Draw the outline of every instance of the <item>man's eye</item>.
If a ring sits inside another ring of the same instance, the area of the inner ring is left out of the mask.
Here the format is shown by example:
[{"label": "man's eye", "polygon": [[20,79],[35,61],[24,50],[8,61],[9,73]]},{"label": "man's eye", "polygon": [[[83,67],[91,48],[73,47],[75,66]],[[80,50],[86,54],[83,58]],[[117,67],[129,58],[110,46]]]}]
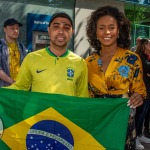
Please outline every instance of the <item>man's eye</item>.
[{"label": "man's eye", "polygon": [[65,27],[65,30],[68,31],[70,30],[70,27]]},{"label": "man's eye", "polygon": [[54,26],[55,29],[58,29],[58,26]]}]

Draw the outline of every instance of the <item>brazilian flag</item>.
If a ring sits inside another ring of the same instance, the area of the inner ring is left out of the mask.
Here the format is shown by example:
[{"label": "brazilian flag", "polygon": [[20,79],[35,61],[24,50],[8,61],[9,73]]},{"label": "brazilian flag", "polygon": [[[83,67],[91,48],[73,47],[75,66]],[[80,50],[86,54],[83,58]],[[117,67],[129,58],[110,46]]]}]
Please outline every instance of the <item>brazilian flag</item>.
[{"label": "brazilian flag", "polygon": [[80,98],[56,94],[49,94],[33,92],[5,89],[0,88],[0,150],[124,150],[125,141],[126,135],[129,112],[129,107],[127,107],[127,99],[120,98],[112,99]]}]

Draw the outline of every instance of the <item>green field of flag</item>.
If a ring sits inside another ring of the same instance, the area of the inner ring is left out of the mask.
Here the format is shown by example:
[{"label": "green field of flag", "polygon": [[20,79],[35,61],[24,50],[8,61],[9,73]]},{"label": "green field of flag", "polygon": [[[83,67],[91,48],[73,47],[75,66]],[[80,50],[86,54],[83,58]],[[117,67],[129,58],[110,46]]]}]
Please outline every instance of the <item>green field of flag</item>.
[{"label": "green field of flag", "polygon": [[112,99],[110,98],[105,99],[84,98],[80,98],[56,94],[48,94],[32,92],[20,91],[0,88],[0,150],[124,150],[128,118],[129,114],[129,107],[127,107],[127,99],[121,98]]}]

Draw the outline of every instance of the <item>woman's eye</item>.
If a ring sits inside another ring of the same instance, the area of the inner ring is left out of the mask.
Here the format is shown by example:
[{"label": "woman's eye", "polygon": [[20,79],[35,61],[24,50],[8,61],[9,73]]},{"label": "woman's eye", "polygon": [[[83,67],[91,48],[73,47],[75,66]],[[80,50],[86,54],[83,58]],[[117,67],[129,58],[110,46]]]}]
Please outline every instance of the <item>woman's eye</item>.
[{"label": "woman's eye", "polygon": [[114,27],[109,28],[112,30],[116,28]]}]

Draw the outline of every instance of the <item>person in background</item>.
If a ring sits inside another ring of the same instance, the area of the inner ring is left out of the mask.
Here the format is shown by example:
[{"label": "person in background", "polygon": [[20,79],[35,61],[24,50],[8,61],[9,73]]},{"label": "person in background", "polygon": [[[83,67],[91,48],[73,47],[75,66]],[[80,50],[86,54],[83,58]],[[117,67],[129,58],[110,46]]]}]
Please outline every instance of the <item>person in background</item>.
[{"label": "person in background", "polygon": [[136,45],[132,47],[131,46],[131,51],[134,52],[135,52],[139,43],[142,38],[140,37],[139,36],[136,40]]},{"label": "person in background", "polygon": [[[144,147],[141,143],[141,142],[146,143],[150,143],[150,138],[145,137],[143,133],[143,127],[146,115],[147,112],[150,106],[150,77],[147,75],[150,74],[150,40],[146,39],[141,39],[139,43],[135,52],[139,55],[142,61],[143,71],[143,78],[146,86],[147,94],[146,100],[145,100],[143,105],[139,107],[136,108],[135,122],[136,130],[136,136],[137,134],[136,143],[136,149],[140,149],[140,150],[144,149]],[[145,121],[149,121],[149,118],[148,120]]]},{"label": "person in background", "polygon": [[143,79],[142,65],[140,57],[136,54],[128,50],[130,45],[130,25],[129,21],[122,12],[120,12],[118,8],[111,6],[102,6],[104,7],[99,7],[96,11],[92,12],[88,19],[86,29],[89,43],[91,47],[95,50],[92,55],[91,55],[86,58],[86,62],[88,66],[88,84],[90,96],[94,98],[118,98],[129,97],[127,104],[131,109],[128,125],[127,135],[125,147],[125,150],[135,150],[135,139],[136,137],[134,119],[135,121],[135,108],[143,104],[143,100],[146,96],[146,91]]},{"label": "person in background", "polygon": [[148,138],[150,138],[150,105],[149,108],[146,114],[144,124],[144,136]]},{"label": "person in background", "polygon": [[7,86],[11,85],[16,79],[16,78],[18,74],[19,69],[23,60],[27,53],[27,51],[24,45],[21,43],[17,41],[19,34],[20,27],[24,26],[23,25],[13,18],[8,18],[4,23],[4,27],[5,37],[0,40],[0,87]]},{"label": "person in background", "polygon": [[[144,136],[148,138],[150,138],[150,105],[149,108],[146,114],[144,124]],[[147,76],[150,78],[150,74],[148,72]],[[150,42],[150,38],[149,41]],[[150,43],[149,43],[149,44],[150,44]]]},{"label": "person in background", "polygon": [[15,83],[8,88],[28,91],[30,90],[35,92],[50,93],[62,94],[67,95],[81,97],[89,97],[88,90],[88,76],[87,78],[88,73],[87,66],[85,60],[72,52],[66,48],[74,32],[73,28],[73,24],[72,20],[69,15],[63,12],[59,12],[52,15],[48,27],[48,31],[50,39],[50,46],[34,52],[29,53],[24,60],[21,67],[17,78]]}]

